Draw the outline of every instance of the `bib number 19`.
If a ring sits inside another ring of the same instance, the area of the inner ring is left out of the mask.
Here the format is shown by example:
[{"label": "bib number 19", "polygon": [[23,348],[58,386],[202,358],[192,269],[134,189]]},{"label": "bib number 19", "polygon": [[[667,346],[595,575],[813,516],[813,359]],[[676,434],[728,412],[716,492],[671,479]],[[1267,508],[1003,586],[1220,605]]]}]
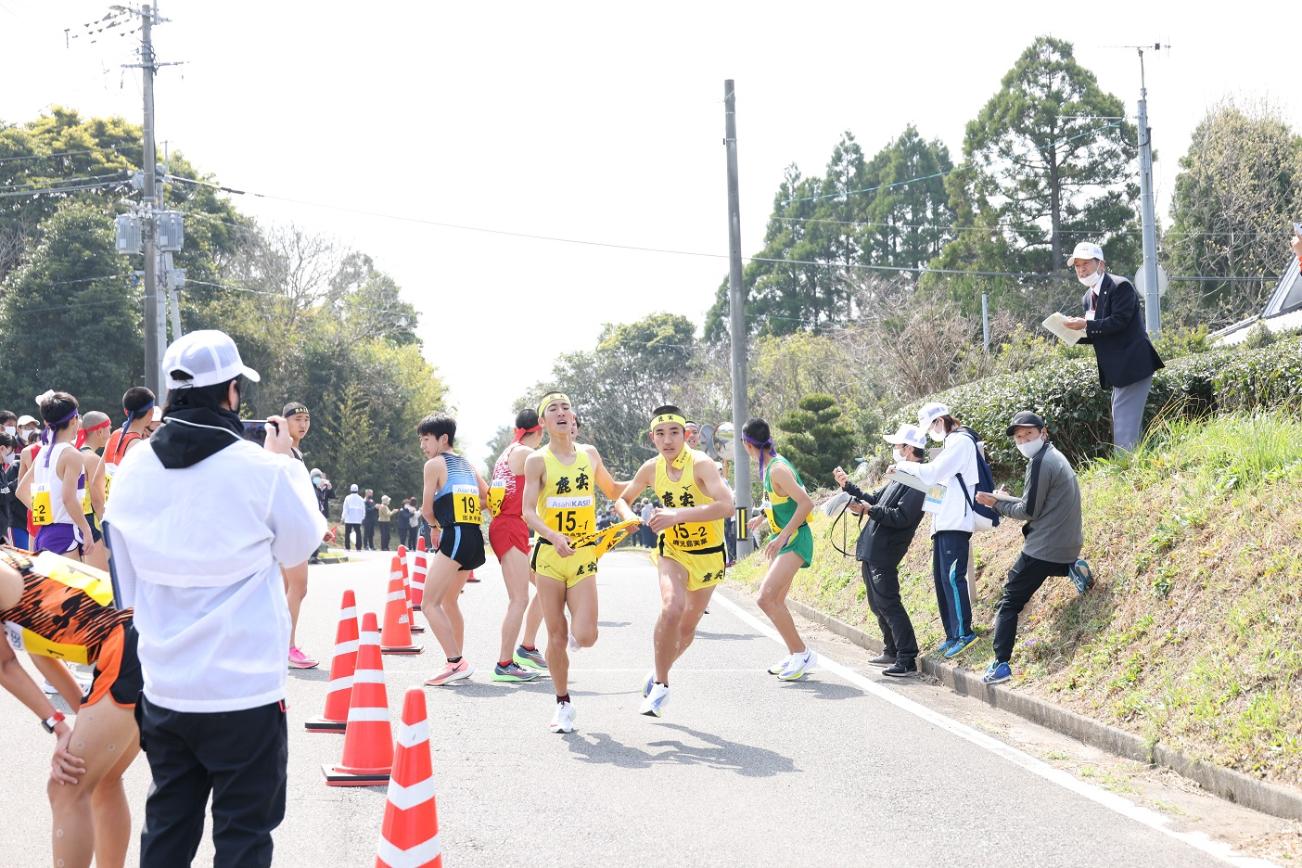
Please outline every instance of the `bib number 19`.
[{"label": "bib number 19", "polygon": [[461,524],[478,524],[482,523],[478,488],[473,486],[455,486],[453,492],[454,522]]}]

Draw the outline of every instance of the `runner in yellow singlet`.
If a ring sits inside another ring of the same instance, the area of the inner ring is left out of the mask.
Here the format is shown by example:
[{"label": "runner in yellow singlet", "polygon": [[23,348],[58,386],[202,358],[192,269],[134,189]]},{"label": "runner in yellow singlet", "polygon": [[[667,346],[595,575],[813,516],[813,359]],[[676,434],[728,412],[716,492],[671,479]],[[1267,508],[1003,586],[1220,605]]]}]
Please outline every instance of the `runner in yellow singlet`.
[{"label": "runner in yellow singlet", "polygon": [[[546,659],[558,700],[550,727],[553,732],[572,732],[576,715],[568,691],[568,650],[593,646],[597,637],[597,590],[595,581],[597,562],[593,544],[574,549],[569,543],[596,530],[595,492],[598,488],[614,501],[622,519],[634,518],[626,503],[619,500],[619,489],[594,446],[574,443],[574,415],[567,395],[551,392],[539,402],[538,415],[549,441],[526,458],[522,510],[525,521],[538,536],[531,557],[537,595],[540,600],[548,633]],[[568,604],[572,623],[567,623],[565,609]]]},{"label": "runner in yellow singlet", "polygon": [[654,632],[655,667],[645,680],[640,714],[660,717],[668,701],[668,669],[693,642],[695,631],[715,588],[724,578],[726,559],[723,522],[733,509],[733,496],[712,459],[686,445],[686,421],[680,409],[668,404],[655,410],[650,426],[650,439],[660,455],[645,462],[624,491],[620,501],[626,506],[650,486],[664,507],[656,510],[648,525],[658,534],[658,567],[662,607]]}]

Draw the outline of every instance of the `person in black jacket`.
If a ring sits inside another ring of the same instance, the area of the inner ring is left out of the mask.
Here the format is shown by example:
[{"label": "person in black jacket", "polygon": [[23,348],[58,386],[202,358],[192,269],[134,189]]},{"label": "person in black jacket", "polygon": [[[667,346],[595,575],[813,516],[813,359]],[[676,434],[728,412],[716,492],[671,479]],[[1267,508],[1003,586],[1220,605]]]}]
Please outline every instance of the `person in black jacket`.
[{"label": "person in black jacket", "polygon": [[1068,260],[1068,266],[1075,269],[1078,279],[1088,289],[1082,300],[1085,316],[1065,320],[1066,327],[1086,332],[1078,343],[1094,346],[1102,387],[1112,389],[1113,442],[1118,449],[1129,451],[1134,449],[1141,438],[1144,412],[1154,372],[1165,366],[1147,336],[1137,291],[1128,279],[1107,273],[1102,247],[1088,242],[1080,242]]},{"label": "person in black jacket", "polygon": [[[909,547],[923,515],[924,493],[894,481],[871,494],[866,494],[851,482],[843,469],[837,466],[833,477],[852,499],[850,510],[870,517],[857,540],[856,557],[860,561],[870,608],[877,619],[883,638],[883,653],[868,662],[886,667],[882,674],[893,677],[906,677],[916,673],[917,641],[910,619],[900,597],[898,566]],[[896,460],[921,461],[925,458],[926,435],[915,426],[905,424],[894,434],[883,438],[894,447]]]}]

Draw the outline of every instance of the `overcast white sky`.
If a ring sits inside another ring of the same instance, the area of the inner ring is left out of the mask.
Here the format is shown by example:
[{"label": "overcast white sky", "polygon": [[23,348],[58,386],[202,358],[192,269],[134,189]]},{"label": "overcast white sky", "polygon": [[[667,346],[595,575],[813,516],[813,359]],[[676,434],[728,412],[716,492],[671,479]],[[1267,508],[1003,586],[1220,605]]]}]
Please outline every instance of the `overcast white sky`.
[{"label": "overcast white sky", "polygon": [[[869,156],[912,122],[927,138],[940,137],[959,160],[964,129],[1032,38],[1046,33],[1074,40],[1078,57],[1134,114],[1140,75],[1132,43],[1161,41],[1174,47],[1147,61],[1160,214],[1165,218],[1178,159],[1206,108],[1223,97],[1270,100],[1302,130],[1302,87],[1295,44],[1297,15],[1284,4],[1241,2],[1215,16],[1172,4],[772,3],[366,3],[163,0],[167,23],[155,31],[159,60],[187,62],[161,72],[157,87],[158,139],[182,148],[194,162],[233,187],[388,215],[592,241],[727,255],[723,79],[737,80],[743,254],[756,252],[784,166],[796,161],[807,174],[820,173],[842,130],[852,130]],[[372,255],[420,309],[425,352],[449,384],[464,448],[479,459],[495,428],[512,420],[514,397],[547,372],[556,353],[591,348],[602,324],[670,310],[700,321],[726,271],[726,259],[640,252],[470,232],[305,205],[242,197],[235,204],[267,222],[295,222]],[[63,30],[101,17],[109,4],[82,0],[0,0],[0,122],[23,123],[53,104],[140,119],[139,73],[118,68],[132,61],[130,39],[116,37],[67,49]]]}]

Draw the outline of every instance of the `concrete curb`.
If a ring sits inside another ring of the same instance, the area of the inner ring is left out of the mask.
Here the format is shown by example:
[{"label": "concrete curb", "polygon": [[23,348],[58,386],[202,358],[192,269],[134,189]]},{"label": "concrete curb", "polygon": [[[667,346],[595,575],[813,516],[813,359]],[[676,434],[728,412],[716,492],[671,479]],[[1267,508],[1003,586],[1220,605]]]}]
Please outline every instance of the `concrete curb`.
[{"label": "concrete curb", "polygon": [[[1302,820],[1302,793],[1250,777],[1242,773],[1190,758],[1159,743],[1150,744],[1141,737],[1006,687],[984,685],[979,675],[927,657],[919,657],[921,670],[959,694],[972,697],[1095,747],[1125,758],[1169,769],[1220,797],[1261,812],[1285,819]],[[882,643],[861,630],[800,602],[788,599],[787,603],[794,612],[865,649],[880,653]]]}]

